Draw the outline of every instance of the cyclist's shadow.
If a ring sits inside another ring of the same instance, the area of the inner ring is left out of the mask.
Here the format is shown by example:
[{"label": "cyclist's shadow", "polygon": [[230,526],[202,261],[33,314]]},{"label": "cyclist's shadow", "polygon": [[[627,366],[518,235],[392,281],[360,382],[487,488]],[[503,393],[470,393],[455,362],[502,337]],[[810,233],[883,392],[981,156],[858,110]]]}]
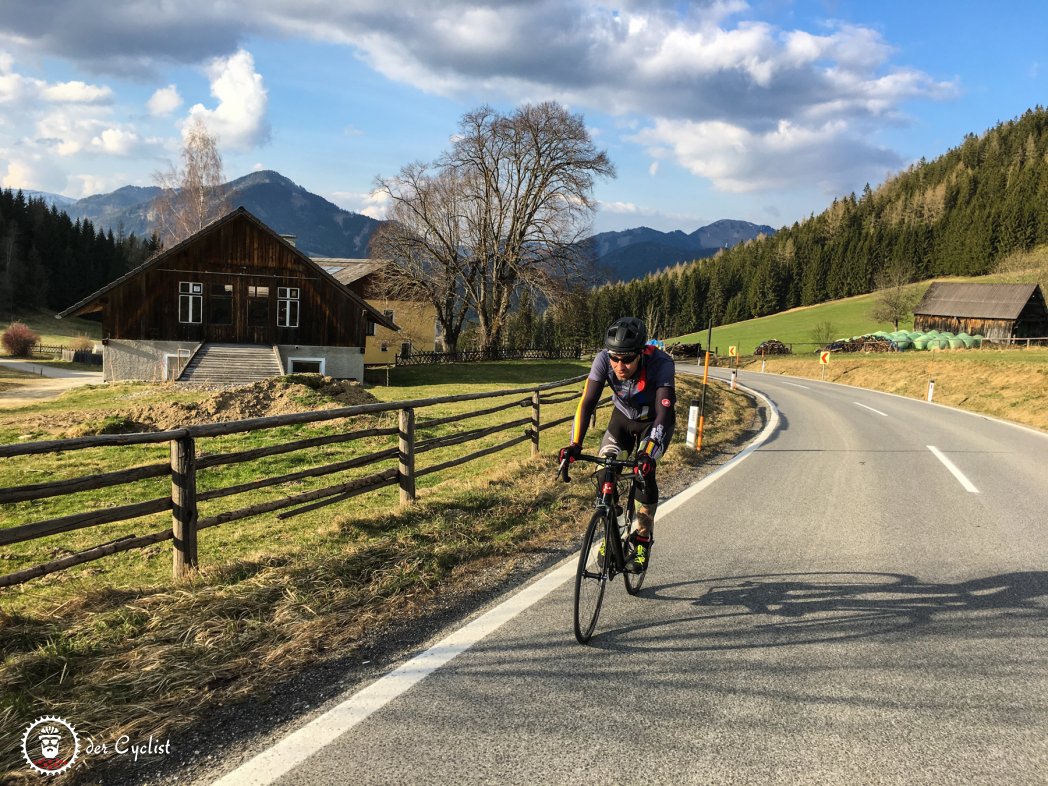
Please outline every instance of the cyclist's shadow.
[{"label": "cyclist's shadow", "polygon": [[[863,638],[911,630],[969,612],[1006,611],[1040,619],[1048,619],[1048,572],[1028,570],[955,583],[930,583],[906,574],[861,572],[799,573],[721,577],[645,587],[640,600],[664,602],[670,613],[660,613],[659,603],[648,607],[647,622],[599,630],[588,644],[609,649],[697,651],[775,647]],[[682,606],[690,613],[679,613]]]}]

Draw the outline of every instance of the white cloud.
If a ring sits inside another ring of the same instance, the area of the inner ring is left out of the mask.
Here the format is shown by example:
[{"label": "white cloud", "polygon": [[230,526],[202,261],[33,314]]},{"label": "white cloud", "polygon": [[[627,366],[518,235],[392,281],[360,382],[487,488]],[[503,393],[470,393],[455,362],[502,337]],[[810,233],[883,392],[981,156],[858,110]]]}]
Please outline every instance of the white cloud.
[{"label": "white cloud", "polygon": [[116,155],[126,155],[132,153],[137,147],[140,141],[138,134],[132,131],[116,128],[107,128],[91,140],[91,147],[104,153]]},{"label": "white cloud", "polygon": [[[781,185],[793,174],[808,182],[843,183],[846,178],[832,168],[883,174],[885,166],[901,163],[901,157],[866,142],[881,125],[904,123],[903,102],[954,97],[958,86],[911,68],[889,65],[896,51],[875,28],[828,21],[816,30],[784,30],[762,20],[741,0],[690,5],[682,12],[680,3],[624,2],[614,11],[605,4],[583,0],[547,0],[502,4],[450,0],[426,6],[387,6],[380,16],[365,5],[297,7],[293,16],[279,3],[270,4],[269,24],[288,33],[351,45],[380,73],[428,92],[489,101],[495,96],[511,101],[553,97],[580,109],[595,108],[628,120],[642,117],[640,138],[654,158],[670,158],[723,190],[750,191]],[[821,143],[849,153],[855,160],[806,155]],[[778,155],[800,156],[806,168],[774,159]],[[498,7],[498,25],[491,25],[491,11]],[[684,130],[683,139],[667,133],[668,129]],[[751,167],[749,155],[756,155],[762,166]],[[709,144],[708,154],[695,143]]]},{"label": "white cloud", "polygon": [[650,165],[648,169],[649,175],[653,177],[657,174],[659,167],[659,161],[653,161]]},{"label": "white cloud", "polygon": [[107,86],[94,85],[79,81],[48,83],[44,80],[28,77],[13,71],[13,60],[7,55],[0,64],[0,103],[17,103],[22,111],[31,110],[37,104],[75,104],[79,105],[104,104],[111,102],[113,95],[112,90]]},{"label": "white cloud", "polygon": [[617,214],[638,214],[640,211],[636,204],[632,203],[614,201],[616,202],[600,202],[600,210],[605,212]]},{"label": "white cloud", "polygon": [[156,90],[147,102],[147,107],[151,115],[156,116],[166,116],[171,114],[182,105],[183,100],[176,86],[172,84]]},{"label": "white cloud", "polygon": [[384,192],[374,191],[368,193],[354,192],[345,192],[337,191],[326,195],[329,199],[343,209],[365,215],[378,220],[385,220],[389,202],[388,196]]},{"label": "white cloud", "polygon": [[[905,123],[904,103],[953,98],[958,86],[892,60],[899,54],[876,28],[830,20],[812,22],[807,29],[783,29],[758,16],[761,7],[737,0],[682,3],[671,0],[622,0],[612,5],[596,0],[445,0],[439,3],[402,3],[266,0],[247,15],[237,4],[171,0],[149,10],[136,0],[97,4],[52,0],[50,18],[62,23],[44,24],[32,3],[5,8],[4,34],[22,48],[79,62],[98,72],[146,74],[173,63],[207,63],[214,106],[193,105],[187,119],[201,118],[225,150],[249,150],[269,139],[267,89],[250,53],[239,46],[249,38],[305,39],[342,45],[386,77],[425,91],[473,102],[557,99],[582,112],[597,110],[639,127],[633,137],[657,160],[672,160],[723,190],[738,192],[777,187],[793,176],[809,182],[840,183],[857,172],[877,172],[901,162],[900,157],[869,142],[883,126]],[[111,100],[107,87],[81,83],[46,84],[15,74],[13,58],[0,54],[0,103],[21,104],[27,95],[93,103]],[[130,138],[100,136],[115,123],[107,122],[85,134],[69,134],[58,148],[68,153],[99,139],[98,151],[116,152],[131,144]],[[173,85],[157,90],[146,105],[155,117],[173,112],[182,104],[178,91]],[[381,209],[358,198],[361,213]]]},{"label": "white cloud", "polygon": [[198,103],[190,109],[187,124],[197,118],[203,121],[210,133],[214,134],[222,147],[237,150],[246,150],[268,141],[270,131],[266,117],[268,97],[261,75],[256,72],[252,55],[245,50],[240,50],[231,57],[214,59],[208,67],[212,95],[219,100],[215,109],[209,109]]},{"label": "white cloud", "polygon": [[112,90],[106,86],[90,85],[80,81],[70,81],[46,86],[40,91],[43,99],[50,102],[59,103],[93,104],[109,102],[113,96]]},{"label": "white cloud", "polygon": [[39,189],[39,185],[34,178],[32,170],[25,162],[16,160],[7,161],[6,171],[0,179],[0,187],[16,189],[18,188]]},{"label": "white cloud", "polygon": [[725,192],[742,193],[763,190],[785,190],[801,182],[817,182],[827,194],[839,193],[857,180],[878,179],[886,169],[901,166],[902,162],[895,153],[860,140],[842,120],[813,127],[782,121],[773,129],[766,132],[755,132],[723,122],[672,121],[663,119],[633,137],[637,142],[658,147],[669,146],[677,162],[696,175],[711,181],[716,188]]}]

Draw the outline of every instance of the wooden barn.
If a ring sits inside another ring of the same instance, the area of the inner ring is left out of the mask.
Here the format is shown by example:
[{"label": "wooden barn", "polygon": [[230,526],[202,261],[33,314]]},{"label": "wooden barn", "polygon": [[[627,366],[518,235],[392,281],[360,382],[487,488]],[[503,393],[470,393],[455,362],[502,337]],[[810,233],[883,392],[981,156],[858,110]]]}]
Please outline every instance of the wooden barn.
[{"label": "wooden barn", "polygon": [[937,282],[930,286],[921,302],[914,310],[914,329],[918,331],[938,330],[984,336],[992,340],[1021,338],[1048,337],[1048,311],[1043,294],[1038,284],[990,284]]},{"label": "wooden barn", "polygon": [[235,382],[295,372],[321,372],[333,377],[362,379],[364,342],[374,323],[396,331],[394,322],[241,206],[62,312],[58,317],[99,314],[102,322],[104,379],[177,379],[206,382]]}]

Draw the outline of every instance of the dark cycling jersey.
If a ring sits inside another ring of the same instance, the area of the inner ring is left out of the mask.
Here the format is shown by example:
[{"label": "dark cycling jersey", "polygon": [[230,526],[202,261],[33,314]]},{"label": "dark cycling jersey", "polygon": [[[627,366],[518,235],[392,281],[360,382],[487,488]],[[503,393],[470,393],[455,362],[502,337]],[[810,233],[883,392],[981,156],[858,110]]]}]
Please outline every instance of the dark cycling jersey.
[{"label": "dark cycling jersey", "polygon": [[652,423],[647,439],[655,443],[646,450],[655,458],[664,452],[674,424],[674,361],[669,355],[650,344],[643,349],[640,368],[630,380],[619,380],[611,367],[606,349],[599,352],[594,360],[573,422],[571,442],[581,444],[593,412],[606,384],[611,388],[614,407],[631,421]]}]

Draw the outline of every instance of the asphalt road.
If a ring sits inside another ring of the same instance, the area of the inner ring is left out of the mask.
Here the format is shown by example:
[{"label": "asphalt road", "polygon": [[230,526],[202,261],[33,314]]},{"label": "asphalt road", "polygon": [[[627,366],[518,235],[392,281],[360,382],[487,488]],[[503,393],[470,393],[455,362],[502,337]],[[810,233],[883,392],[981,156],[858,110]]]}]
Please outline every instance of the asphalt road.
[{"label": "asphalt road", "polygon": [[588,647],[573,641],[571,565],[555,570],[531,585],[520,610],[498,607],[455,636],[334,708],[253,761],[229,760],[224,784],[554,783],[853,784],[1048,784],[1048,436],[918,401],[829,384],[742,372],[739,381],[767,396],[778,412],[778,426],[759,447],[658,519],[652,566],[640,598],[629,598],[619,580],[610,588],[596,634]]},{"label": "asphalt road", "polygon": [[57,368],[23,359],[7,358],[0,360],[0,366],[25,373],[36,375],[40,378],[0,392],[0,409],[18,407],[55,397],[72,388],[90,384],[103,384],[102,372],[75,370]]}]

